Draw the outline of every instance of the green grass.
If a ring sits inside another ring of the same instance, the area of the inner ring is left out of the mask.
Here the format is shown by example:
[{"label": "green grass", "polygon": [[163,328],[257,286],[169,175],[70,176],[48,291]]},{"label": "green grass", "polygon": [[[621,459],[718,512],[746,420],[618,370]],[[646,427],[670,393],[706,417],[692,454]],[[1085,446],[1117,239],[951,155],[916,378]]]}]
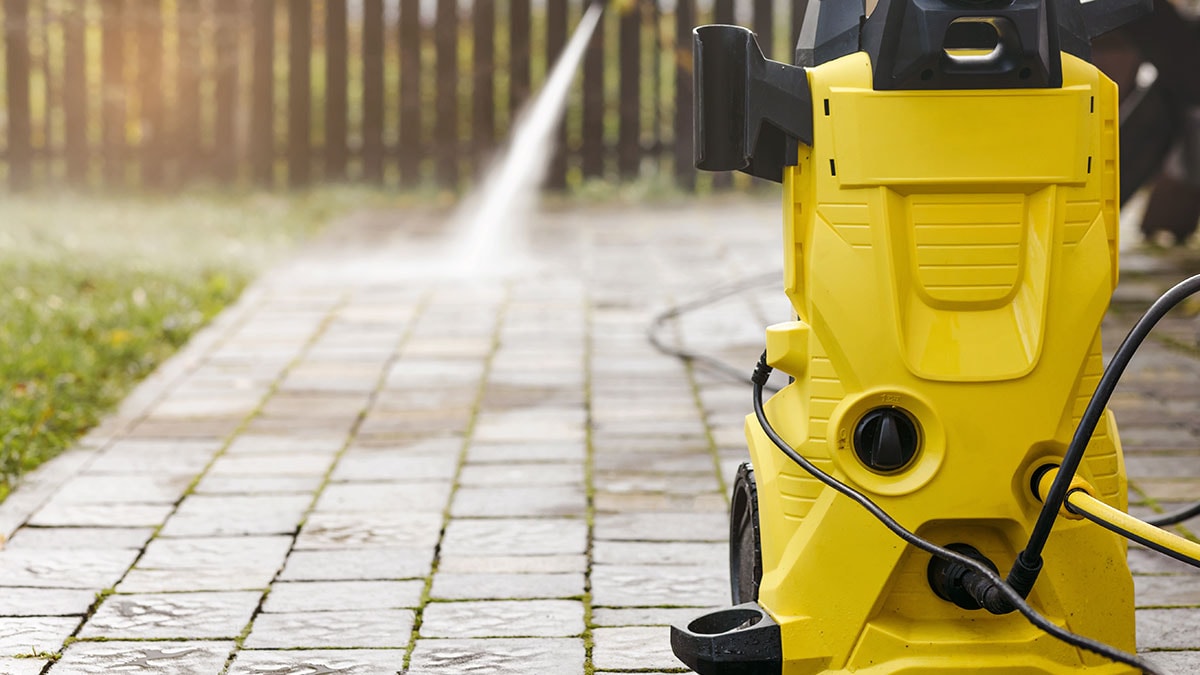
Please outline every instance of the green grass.
[{"label": "green grass", "polygon": [[19,476],[63,450],[121,400],[129,390],[236,297],[257,272],[335,215],[364,200],[361,193],[346,189],[301,196],[180,197],[111,199],[47,196],[0,198],[0,501],[5,497]]}]

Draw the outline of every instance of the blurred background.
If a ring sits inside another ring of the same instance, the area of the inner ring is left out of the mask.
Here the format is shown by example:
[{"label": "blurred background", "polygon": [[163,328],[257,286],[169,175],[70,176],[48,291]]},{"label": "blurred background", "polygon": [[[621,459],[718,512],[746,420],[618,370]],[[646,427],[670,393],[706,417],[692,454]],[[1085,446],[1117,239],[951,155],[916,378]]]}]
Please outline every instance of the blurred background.
[{"label": "blurred background", "polygon": [[[173,190],[196,184],[278,187],[349,181],[409,189],[463,190],[477,179],[524,103],[536,92],[586,7],[584,0],[3,0],[4,69],[0,70],[0,171],[11,190],[63,185],[83,188]],[[689,190],[715,181],[692,170],[691,28],[711,21],[751,25],[776,59],[788,60],[806,2],[705,0],[614,0],[591,42],[575,85],[546,184],[550,190],[575,189],[590,181],[661,179]]]}]

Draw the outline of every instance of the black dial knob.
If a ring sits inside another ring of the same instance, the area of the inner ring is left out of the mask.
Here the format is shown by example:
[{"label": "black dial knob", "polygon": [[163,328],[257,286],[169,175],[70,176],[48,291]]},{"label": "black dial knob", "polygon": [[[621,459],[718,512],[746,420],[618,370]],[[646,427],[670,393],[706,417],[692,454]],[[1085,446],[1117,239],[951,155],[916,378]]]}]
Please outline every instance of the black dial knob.
[{"label": "black dial knob", "polygon": [[859,422],[854,433],[854,450],[861,461],[874,471],[888,473],[900,470],[909,464],[917,453],[919,441],[919,434],[915,423],[909,415],[897,408],[878,408],[867,413]]}]

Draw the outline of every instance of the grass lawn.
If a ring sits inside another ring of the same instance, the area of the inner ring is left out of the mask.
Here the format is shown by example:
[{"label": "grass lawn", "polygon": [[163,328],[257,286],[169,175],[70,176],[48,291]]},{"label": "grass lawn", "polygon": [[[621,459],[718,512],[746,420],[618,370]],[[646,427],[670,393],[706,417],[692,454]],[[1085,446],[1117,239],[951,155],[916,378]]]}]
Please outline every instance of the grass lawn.
[{"label": "grass lawn", "polygon": [[0,501],[8,494],[17,477],[69,446],[144,377],[238,295],[259,270],[363,196],[349,189],[300,196],[180,197],[176,198],[0,197]]}]

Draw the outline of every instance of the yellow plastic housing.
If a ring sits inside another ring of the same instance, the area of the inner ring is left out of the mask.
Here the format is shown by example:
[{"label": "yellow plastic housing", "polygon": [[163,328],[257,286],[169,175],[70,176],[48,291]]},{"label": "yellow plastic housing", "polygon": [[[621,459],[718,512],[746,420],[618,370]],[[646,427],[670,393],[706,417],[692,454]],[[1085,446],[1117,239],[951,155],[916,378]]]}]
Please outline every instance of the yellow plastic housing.
[{"label": "yellow plastic housing", "polygon": [[[1117,87],[1093,66],[1064,53],[1062,89],[958,91],[873,91],[869,57],[859,53],[808,70],[814,104],[814,142],[785,173],[785,285],[798,319],[768,331],[768,359],[796,379],[767,403],[767,413],[784,438],[815,464],[870,496],[904,525],[938,544],[969,543],[1006,571],[1027,538],[1040,506],[1029,488],[1034,470],[1061,457],[1102,372],[1100,325],[1117,279],[1118,177]],[[935,596],[925,578],[929,556],[907,546],[858,506],[809,477],[774,447],[751,416],[746,429],[758,484],[763,564],[760,603],[781,624],[785,675],[960,673],[1132,673],[1137,671],[1066,645],[1034,628],[1017,613],[1003,616],[962,609]],[[1067,629],[1130,651],[1135,649],[1133,589],[1124,540],[1087,523],[1060,520],[1045,552],[1045,568],[1030,598],[1034,607]],[[852,447],[855,425],[867,412],[886,405],[904,409],[919,425],[919,448],[914,462],[894,474],[875,473],[859,460]],[[1126,477],[1115,424],[1106,412],[1079,472],[1103,502],[1126,508]]]}]

